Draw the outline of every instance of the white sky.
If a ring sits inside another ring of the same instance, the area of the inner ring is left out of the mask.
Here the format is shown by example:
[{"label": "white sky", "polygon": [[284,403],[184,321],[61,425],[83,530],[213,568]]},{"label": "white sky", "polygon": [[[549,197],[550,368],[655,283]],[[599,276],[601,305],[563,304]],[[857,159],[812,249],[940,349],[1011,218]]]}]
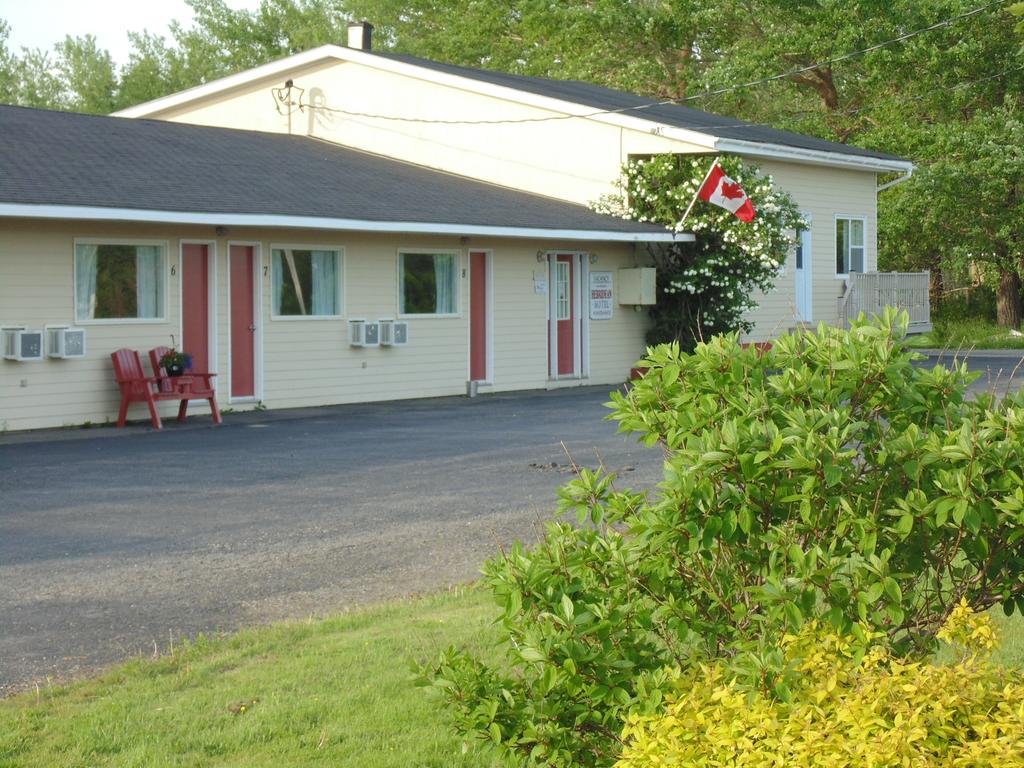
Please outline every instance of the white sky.
[{"label": "white sky", "polygon": [[[192,12],[183,0],[0,0],[0,19],[4,19],[11,28],[7,45],[10,50],[19,51],[21,47],[50,49],[67,36],[94,34],[100,47],[108,49],[117,64],[127,63],[130,46],[127,32],[147,30],[167,37],[169,22],[176,19],[188,25],[192,18]],[[259,6],[259,0],[227,0],[227,6],[236,9],[254,9]]]}]

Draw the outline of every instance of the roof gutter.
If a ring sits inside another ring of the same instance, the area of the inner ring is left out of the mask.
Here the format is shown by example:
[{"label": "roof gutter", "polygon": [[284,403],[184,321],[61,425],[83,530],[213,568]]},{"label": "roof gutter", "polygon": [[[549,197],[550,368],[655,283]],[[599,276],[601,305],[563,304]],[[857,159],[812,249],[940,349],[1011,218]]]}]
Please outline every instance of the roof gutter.
[{"label": "roof gutter", "polygon": [[715,143],[715,149],[723,152],[819,165],[847,168],[864,171],[885,172],[903,171],[910,172],[914,166],[911,162],[903,160],[878,158],[794,147],[775,144],[734,139],[720,138]]},{"label": "roof gutter", "polygon": [[608,242],[651,243],[692,242],[696,238],[690,233],[676,234],[670,231],[624,231],[591,229],[560,229],[533,227],[515,227],[450,223],[385,221],[333,218],[311,216],[192,212],[38,204],[0,203],[0,218],[58,219],[227,226],[316,229],[320,230],[468,236],[473,235],[493,237]]},{"label": "roof gutter", "polygon": [[876,189],[876,193],[880,192],[908,180],[912,177],[914,171],[914,167],[912,164],[904,174],[890,181],[878,186]]}]

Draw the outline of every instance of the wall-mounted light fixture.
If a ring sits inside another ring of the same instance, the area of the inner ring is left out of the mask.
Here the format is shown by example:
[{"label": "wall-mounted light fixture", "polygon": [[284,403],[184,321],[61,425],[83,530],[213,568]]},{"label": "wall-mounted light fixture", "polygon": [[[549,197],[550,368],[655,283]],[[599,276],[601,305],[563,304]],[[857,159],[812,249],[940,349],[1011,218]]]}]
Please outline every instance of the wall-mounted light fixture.
[{"label": "wall-mounted light fixture", "polygon": [[589,263],[592,264],[596,264],[598,261],[598,255],[595,253],[590,253],[589,256]]},{"label": "wall-mounted light fixture", "polygon": [[536,256],[537,262],[542,263],[546,260],[546,256],[544,251],[538,250]]},{"label": "wall-mounted light fixture", "polygon": [[215,229],[215,234],[219,237],[223,237],[227,235],[229,231],[227,227],[223,226],[217,226]]}]

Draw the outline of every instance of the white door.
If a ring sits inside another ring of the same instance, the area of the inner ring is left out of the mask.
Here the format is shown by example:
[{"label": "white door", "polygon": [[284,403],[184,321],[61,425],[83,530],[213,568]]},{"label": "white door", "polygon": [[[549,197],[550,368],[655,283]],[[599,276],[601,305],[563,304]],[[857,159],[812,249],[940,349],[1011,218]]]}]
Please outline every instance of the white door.
[{"label": "white door", "polygon": [[812,291],[811,268],[812,261],[811,234],[809,228],[799,231],[795,257],[795,294],[797,318],[801,321],[808,322],[812,320],[811,310],[812,304]]}]

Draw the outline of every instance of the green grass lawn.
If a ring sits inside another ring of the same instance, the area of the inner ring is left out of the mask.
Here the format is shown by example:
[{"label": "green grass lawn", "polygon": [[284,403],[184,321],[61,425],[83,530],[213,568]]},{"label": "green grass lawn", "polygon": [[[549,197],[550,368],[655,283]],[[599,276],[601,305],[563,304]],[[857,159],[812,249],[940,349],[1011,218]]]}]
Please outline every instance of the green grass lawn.
[{"label": "green grass lawn", "polygon": [[912,336],[907,339],[907,345],[912,348],[920,349],[935,348],[954,350],[985,349],[1024,349],[1024,336],[1015,336],[1007,329],[986,321],[972,320],[968,321],[946,322],[936,321],[933,331]]},{"label": "green grass lawn", "polygon": [[[491,622],[496,613],[490,598],[479,590],[470,590],[359,610],[322,621],[290,623],[243,631],[223,638],[198,641],[159,660],[134,660],[92,680],[42,691],[38,703],[35,692],[0,702],[0,767],[105,766],[159,768],[166,766],[243,766],[247,768],[305,766],[376,768],[452,767],[485,768],[501,764],[482,747],[470,744],[464,754],[463,742],[451,733],[441,703],[411,681],[410,659],[428,659],[453,642],[488,657],[494,656],[497,634]],[[251,703],[243,713],[237,705]]]},{"label": "green grass lawn", "polygon": [[[452,642],[486,658],[496,658],[498,633],[491,621],[497,612],[486,593],[473,589],[355,611],[322,621],[290,623],[240,632],[215,640],[201,640],[158,660],[133,660],[96,679],[35,693],[0,702],[0,764],[3,768],[216,766],[263,767],[320,766],[374,768],[464,767],[497,768],[503,764],[482,745],[466,744],[452,734],[440,702],[412,683],[409,660],[429,658]],[[1024,619],[996,614],[1003,640],[997,661],[1024,668]]]}]

